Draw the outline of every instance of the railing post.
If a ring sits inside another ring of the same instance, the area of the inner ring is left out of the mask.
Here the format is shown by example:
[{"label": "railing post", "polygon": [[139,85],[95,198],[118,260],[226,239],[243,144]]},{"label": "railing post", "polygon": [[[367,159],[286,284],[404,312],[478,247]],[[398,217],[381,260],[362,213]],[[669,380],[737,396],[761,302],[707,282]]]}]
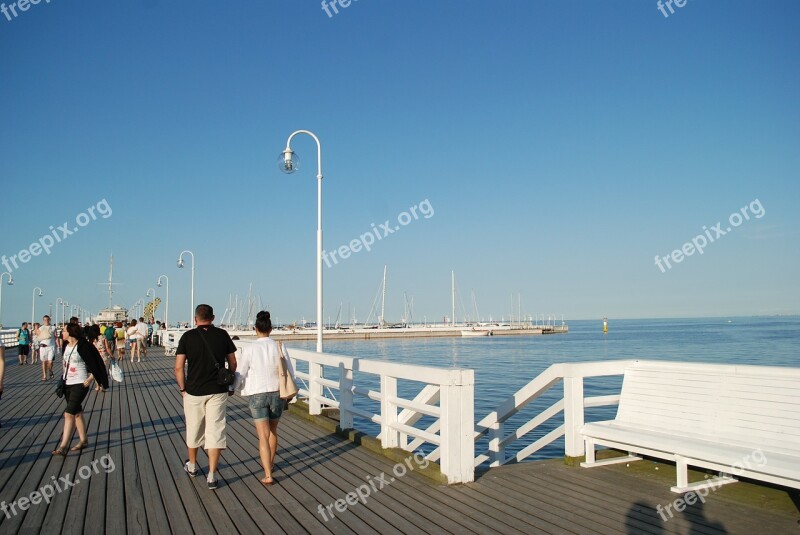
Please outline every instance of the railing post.
[{"label": "railing post", "polygon": [[504,433],[504,423],[498,421],[491,425],[487,433],[489,440],[489,451],[490,465],[491,467],[500,466],[505,463],[505,446],[501,445]]},{"label": "railing post", "polygon": [[309,361],[309,398],[308,402],[310,415],[320,415],[322,412],[322,405],[320,400],[323,390],[322,384],[318,381],[323,377],[323,370],[322,365],[311,361]]},{"label": "railing post", "polygon": [[454,370],[451,375],[451,384],[441,385],[441,427],[440,431],[441,445],[440,465],[442,474],[446,476],[449,484],[474,482],[474,459],[475,455],[474,426],[474,370]]},{"label": "railing post", "polygon": [[565,455],[568,457],[582,457],[585,453],[585,444],[579,432],[580,428],[584,425],[584,391],[583,376],[579,377],[564,377],[564,410],[565,432]]},{"label": "railing post", "polygon": [[353,429],[353,414],[350,410],[353,406],[353,370],[345,367],[345,363],[339,363],[339,389],[340,394],[339,407],[339,425],[341,429]]},{"label": "railing post", "polygon": [[395,428],[391,427],[398,422],[398,406],[391,400],[397,397],[397,379],[393,377],[381,374],[381,440],[383,448],[395,448],[400,446],[399,433]]}]

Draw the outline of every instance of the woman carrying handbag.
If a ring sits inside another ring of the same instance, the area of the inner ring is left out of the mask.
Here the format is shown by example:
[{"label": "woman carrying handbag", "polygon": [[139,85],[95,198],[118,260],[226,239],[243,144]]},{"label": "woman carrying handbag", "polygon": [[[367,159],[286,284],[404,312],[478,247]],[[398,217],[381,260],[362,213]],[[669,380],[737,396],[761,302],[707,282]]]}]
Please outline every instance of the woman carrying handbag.
[{"label": "woman carrying handbag", "polygon": [[64,368],[62,374],[63,393],[66,403],[64,415],[64,427],[61,442],[51,454],[62,456],[66,455],[68,447],[76,427],[80,438],[79,443],[68,451],[79,451],[89,446],[86,431],[86,422],[83,415],[82,405],[89,391],[92,381],[97,381],[102,388],[108,388],[108,378],[104,364],[98,350],[88,341],[84,337],[81,325],[70,323],[66,327],[62,335],[67,341],[62,357]]},{"label": "woman carrying handbag", "polygon": [[[294,381],[294,372],[287,354],[280,345],[270,338],[272,327],[269,311],[262,311],[257,314],[255,325],[257,337],[255,341],[244,348],[236,370],[236,388],[242,396],[248,396],[250,409],[259,442],[259,454],[265,476],[260,480],[263,485],[274,485],[272,473],[278,442],[277,428],[285,403],[293,397],[297,391]],[[281,382],[291,382],[295,392],[281,394]],[[282,369],[286,370],[282,380]]]}]

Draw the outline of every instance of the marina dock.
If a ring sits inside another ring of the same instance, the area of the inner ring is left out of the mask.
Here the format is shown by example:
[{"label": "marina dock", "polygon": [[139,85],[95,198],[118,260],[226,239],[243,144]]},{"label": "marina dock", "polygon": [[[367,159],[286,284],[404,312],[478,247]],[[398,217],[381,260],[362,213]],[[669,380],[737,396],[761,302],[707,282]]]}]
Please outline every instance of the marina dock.
[{"label": "marina dock", "polygon": [[[324,336],[326,340],[355,340],[411,338],[456,337],[467,336],[474,333],[486,336],[533,336],[555,334],[566,334],[570,331],[567,325],[546,325],[529,327],[493,326],[483,326],[473,329],[469,326],[437,327],[374,328],[356,328],[324,329]],[[289,330],[285,329],[276,329],[271,335],[274,339],[283,341],[304,340],[316,340],[316,330],[310,329]],[[247,336],[254,336],[253,331],[238,331],[229,329],[230,335]]]},{"label": "marina dock", "polygon": [[[62,427],[63,401],[53,394],[55,381],[41,382],[37,366],[16,366],[16,350],[6,350],[6,390],[0,405],[0,501],[16,505],[15,514],[0,514],[0,531],[5,534],[30,533],[358,533],[649,534],[796,533],[797,519],[712,496],[705,503],[664,522],[656,512],[657,505],[671,503],[677,497],[663,481],[632,474],[618,465],[588,470],[567,466],[560,460],[522,463],[477,471],[473,483],[445,486],[411,469],[398,478],[397,463],[290,413],[283,418],[279,428],[280,444],[275,468],[276,485],[268,488],[261,485],[255,433],[244,398],[233,396],[229,404],[228,446],[220,463],[221,488],[208,491],[203,477],[189,478],[181,467],[186,456],[181,398],[174,384],[173,361],[160,348],[150,348],[146,363],[124,365],[125,381],[104,394],[91,392],[84,405],[91,447],[63,458],[51,456]],[[44,503],[20,502],[38,489],[62,477],[77,483]],[[386,484],[375,485],[366,500],[347,505],[346,495],[385,474]],[[84,469],[107,455],[97,471]],[[208,463],[201,449],[199,465],[204,470]]]}]

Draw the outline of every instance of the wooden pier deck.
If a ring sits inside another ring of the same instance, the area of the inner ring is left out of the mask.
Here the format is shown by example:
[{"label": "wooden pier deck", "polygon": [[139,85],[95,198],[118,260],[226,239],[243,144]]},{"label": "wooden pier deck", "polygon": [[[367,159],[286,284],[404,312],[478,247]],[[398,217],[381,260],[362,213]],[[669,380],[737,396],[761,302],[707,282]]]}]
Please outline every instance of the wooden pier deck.
[{"label": "wooden pier deck", "polygon": [[[218,491],[207,490],[204,477],[190,478],[181,468],[186,457],[181,399],[172,379],[173,359],[152,347],[147,362],[125,366],[125,381],[104,394],[91,392],[85,405],[91,447],[63,458],[50,456],[61,434],[63,401],[54,397],[54,381],[41,382],[39,367],[16,365],[16,350],[7,350],[5,390],[0,406],[0,506],[4,501],[9,513],[0,513],[0,534],[25,533],[290,533],[360,533],[647,534],[798,533],[798,519],[709,497],[704,506],[697,504],[665,523],[654,510],[679,498],[664,483],[641,478],[607,467],[588,470],[568,467],[559,461],[529,463],[488,470],[470,484],[446,488],[410,470],[402,478],[393,476],[393,462],[289,414],[283,418],[279,428],[280,444],[275,473],[277,484],[268,488],[258,482],[257,441],[244,399],[230,397],[228,443],[220,468],[221,483]],[[38,488],[64,478],[77,483],[43,503],[24,503]],[[344,512],[326,508],[372,480],[374,484],[365,503],[348,504]],[[202,469],[208,465],[203,453],[198,459]],[[389,484],[378,481],[383,473]]]}]

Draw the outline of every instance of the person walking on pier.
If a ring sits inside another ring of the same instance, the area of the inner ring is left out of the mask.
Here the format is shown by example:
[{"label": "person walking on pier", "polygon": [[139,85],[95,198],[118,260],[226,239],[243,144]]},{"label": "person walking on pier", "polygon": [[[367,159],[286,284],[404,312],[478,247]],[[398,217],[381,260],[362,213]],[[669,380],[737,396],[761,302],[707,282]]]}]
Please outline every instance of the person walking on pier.
[{"label": "person walking on pier", "polygon": [[36,338],[39,344],[39,358],[41,362],[42,372],[42,381],[46,381],[48,377],[53,378],[52,364],[56,354],[56,350],[55,327],[51,325],[49,315],[43,316],[43,323],[38,329]]},{"label": "person walking on pier", "polygon": [[82,404],[88,394],[91,383],[96,380],[103,388],[108,388],[108,376],[100,355],[96,348],[84,338],[82,327],[76,323],[69,323],[66,328],[66,344],[63,356],[64,367],[62,377],[66,383],[64,396],[66,403],[63,434],[59,445],[51,454],[64,457],[76,427],[79,435],[79,443],[68,451],[80,451],[88,446],[86,423],[83,414]]},{"label": "person walking on pier", "polygon": [[39,344],[39,331],[40,323],[34,322],[32,330],[32,337],[31,360],[31,364],[35,364],[38,362]]},{"label": "person walking on pier", "polygon": [[140,358],[145,357],[146,359],[147,350],[147,346],[148,332],[150,332],[150,329],[147,323],[145,322],[144,317],[140,317],[137,326],[138,336],[137,334],[137,339],[139,346]]},{"label": "person walking on pier", "polygon": [[[88,328],[89,332],[88,341],[92,343],[97,350],[101,357],[107,374],[109,373],[110,360],[112,356],[111,350],[105,337],[100,335],[100,329],[98,325],[93,325]],[[94,391],[100,391],[104,392],[106,390],[98,383],[97,383]]]},{"label": "person walking on pier", "polygon": [[115,345],[118,353],[117,357],[117,361],[120,366],[124,363],[125,357],[125,344],[126,332],[121,322],[116,322],[114,331],[115,341]]},{"label": "person walking on pier", "polygon": [[130,346],[130,359],[132,364],[134,362],[134,358],[138,358],[138,362],[141,362],[141,356],[138,338],[140,335],[137,325],[137,319],[132,319],[126,332],[129,348]]},{"label": "person walking on pier", "polygon": [[27,364],[27,359],[30,352],[31,338],[31,333],[27,322],[23,322],[17,334],[18,344],[18,355],[19,365]]},{"label": "person walking on pier", "polygon": [[236,371],[237,363],[235,354],[236,348],[227,331],[213,326],[213,307],[202,303],[195,308],[195,328],[184,333],[180,338],[176,352],[175,375],[177,384],[183,399],[186,427],[186,440],[189,458],[184,465],[184,470],[192,477],[198,475],[197,456],[199,447],[204,447],[208,455],[209,465],[207,478],[208,488],[212,490],[217,488],[217,470],[221,452],[226,446],[226,409],[228,396],[233,394],[233,386],[223,386],[218,383],[219,367],[223,367],[226,360],[231,374]]},{"label": "person walking on pier", "polygon": [[284,408],[284,400],[280,399],[279,367],[281,357],[285,360],[287,368],[294,379],[294,372],[287,355],[277,343],[269,337],[272,330],[270,312],[262,311],[257,314],[255,325],[257,337],[256,341],[246,346],[243,350],[236,374],[236,388],[242,396],[249,396],[249,408],[254,422],[259,445],[259,454],[265,477],[260,480],[263,485],[274,485],[272,474],[278,442],[277,428]]},{"label": "person walking on pier", "polygon": [[115,339],[116,341],[115,332],[115,328],[114,324],[109,324],[102,333],[108,344],[108,345],[112,359],[113,359],[116,352]]}]

